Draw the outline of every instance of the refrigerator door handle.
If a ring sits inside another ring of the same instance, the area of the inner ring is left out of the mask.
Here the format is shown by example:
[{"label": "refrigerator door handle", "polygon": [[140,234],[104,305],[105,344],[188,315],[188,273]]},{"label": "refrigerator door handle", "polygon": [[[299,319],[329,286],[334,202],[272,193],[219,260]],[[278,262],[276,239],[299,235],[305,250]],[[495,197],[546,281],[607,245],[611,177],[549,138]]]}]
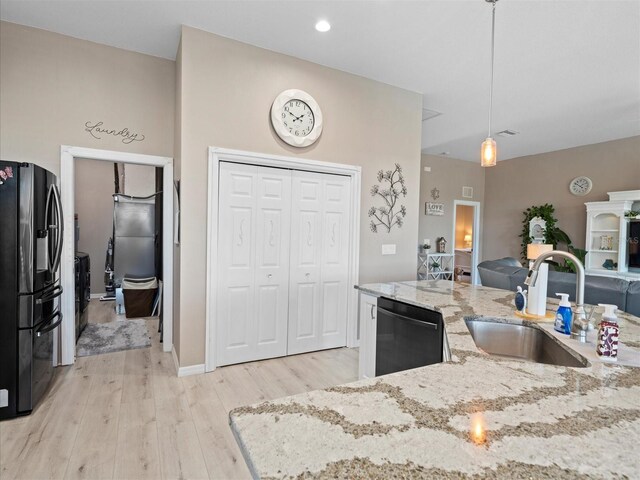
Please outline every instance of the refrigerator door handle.
[{"label": "refrigerator door handle", "polygon": [[49,273],[54,273],[53,266],[53,262],[54,252],[52,248],[52,240],[51,229],[52,225],[49,224],[50,220],[50,214],[52,206],[54,185],[51,184],[48,191],[47,196],[45,210],[45,219],[47,242],[47,264]]},{"label": "refrigerator door handle", "polygon": [[[60,325],[63,319],[63,314],[59,311],[55,311],[51,316],[45,323],[50,323],[47,326],[39,328],[36,332],[36,336],[39,337],[46,333],[50,332]],[[53,321],[58,316],[58,320],[54,322]]]},{"label": "refrigerator door handle", "polygon": [[63,293],[63,289],[61,285],[56,285],[51,291],[46,293],[43,297],[36,299],[36,304],[41,304],[49,301],[54,299],[58,297]]},{"label": "refrigerator door handle", "polygon": [[59,267],[61,259],[63,242],[63,233],[64,229],[63,222],[63,217],[62,204],[58,187],[54,184],[52,184],[52,190],[55,203],[56,222],[55,226],[51,226],[57,231],[56,240],[56,247],[54,259],[52,265],[52,274],[55,274]]}]

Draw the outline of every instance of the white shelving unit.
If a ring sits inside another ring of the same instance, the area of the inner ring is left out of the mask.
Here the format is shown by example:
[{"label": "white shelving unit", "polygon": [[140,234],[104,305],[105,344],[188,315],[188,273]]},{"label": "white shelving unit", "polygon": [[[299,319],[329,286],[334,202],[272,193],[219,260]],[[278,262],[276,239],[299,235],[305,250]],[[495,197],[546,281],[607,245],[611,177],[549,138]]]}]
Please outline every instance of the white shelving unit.
[{"label": "white shelving unit", "polygon": [[[454,280],[455,255],[452,253],[430,253],[422,253],[418,255],[419,261],[418,274],[418,278],[422,280]],[[438,267],[434,267],[434,264],[438,264]]]},{"label": "white shelving unit", "polygon": [[[627,263],[627,243],[629,220],[625,218],[625,212],[632,210],[633,204],[640,200],[640,196],[636,200],[635,195],[640,195],[639,192],[613,192],[609,194],[611,201],[595,202],[589,202],[585,204],[587,209],[587,218],[585,248],[587,252],[585,263],[585,267],[588,274],[606,276],[615,276],[625,278],[635,278],[640,277],[637,273],[628,272]],[[603,237],[611,237],[611,249],[602,249]],[[608,260],[616,264],[612,269],[604,268],[603,264]]]}]

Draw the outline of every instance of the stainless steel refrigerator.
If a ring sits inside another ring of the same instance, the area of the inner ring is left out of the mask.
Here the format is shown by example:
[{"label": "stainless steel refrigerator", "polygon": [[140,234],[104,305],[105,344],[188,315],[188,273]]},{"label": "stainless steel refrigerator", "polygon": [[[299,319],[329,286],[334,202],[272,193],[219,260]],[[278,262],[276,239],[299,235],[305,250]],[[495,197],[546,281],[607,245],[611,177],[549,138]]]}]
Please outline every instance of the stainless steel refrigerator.
[{"label": "stainless steel refrigerator", "polygon": [[33,164],[0,161],[0,420],[30,413],[44,394],[53,376],[53,339],[62,320],[58,299],[62,293],[58,272],[62,250],[63,226],[61,201],[55,175],[44,169]]}]

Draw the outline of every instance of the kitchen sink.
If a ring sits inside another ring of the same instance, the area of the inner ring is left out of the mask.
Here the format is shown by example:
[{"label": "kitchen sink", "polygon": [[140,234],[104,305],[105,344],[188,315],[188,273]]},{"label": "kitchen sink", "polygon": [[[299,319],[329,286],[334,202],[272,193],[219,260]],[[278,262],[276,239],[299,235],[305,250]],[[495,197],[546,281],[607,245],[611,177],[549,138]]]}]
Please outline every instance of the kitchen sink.
[{"label": "kitchen sink", "polygon": [[549,334],[541,329],[534,326],[520,325],[476,319],[470,319],[465,321],[477,347],[488,354],[519,359],[539,363],[571,367],[586,367],[590,364],[585,358],[576,353],[572,353]]}]

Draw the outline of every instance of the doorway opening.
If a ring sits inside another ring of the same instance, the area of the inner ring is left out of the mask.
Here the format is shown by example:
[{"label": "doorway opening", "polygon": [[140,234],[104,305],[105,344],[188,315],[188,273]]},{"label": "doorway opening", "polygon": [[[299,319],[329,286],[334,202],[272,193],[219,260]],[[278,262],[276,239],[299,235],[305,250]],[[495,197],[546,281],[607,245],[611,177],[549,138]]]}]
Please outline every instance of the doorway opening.
[{"label": "doorway opening", "polygon": [[[162,168],[150,166],[85,159],[77,159],[75,173],[74,249],[75,253],[75,328],[77,357],[96,355],[151,346],[151,332],[161,333],[160,311],[163,290],[162,271]],[[128,280],[135,275],[135,282]]]},{"label": "doorway opening", "polygon": [[[61,308],[64,316],[62,324],[59,351],[59,363],[64,365],[73,364],[76,356],[76,297],[76,271],[76,227],[74,214],[78,207],[82,210],[83,206],[77,205],[76,196],[81,187],[77,184],[76,174],[82,173],[83,167],[79,162],[98,161],[96,165],[105,163],[108,169],[113,169],[114,164],[129,164],[131,195],[121,192],[118,199],[113,195],[108,199],[112,206],[108,218],[113,232],[117,233],[113,223],[118,221],[116,206],[120,203],[127,203],[142,187],[169,193],[160,195],[156,209],[156,198],[147,199],[147,211],[154,211],[146,216],[153,216],[153,224],[158,224],[162,226],[149,242],[158,250],[151,260],[154,269],[161,265],[162,291],[166,292],[158,300],[157,310],[161,315],[163,330],[163,349],[166,353],[172,349],[173,311],[172,298],[173,282],[173,158],[67,146],[61,146],[61,171],[60,180],[62,203],[64,214],[64,240],[61,267],[61,280],[64,290],[61,299]],[[94,293],[105,293],[106,286],[99,289],[101,279],[104,286],[105,253],[107,249],[105,243],[102,255],[98,252],[92,260],[94,273],[85,282],[92,283],[91,277],[97,276]],[[141,176],[134,173],[143,166],[149,169],[158,169],[162,173],[152,176],[154,184],[141,187],[139,180]],[[106,323],[108,308],[98,304],[95,314],[96,323]],[[82,239],[83,226],[87,221],[85,213],[83,220],[78,215],[78,225]],[[113,173],[109,175],[112,193],[116,177]],[[89,304],[93,307],[92,301],[100,302],[100,299],[90,299]],[[134,279],[132,274],[132,280],[140,281],[149,279]],[[145,285],[150,290],[153,285]],[[95,194],[94,199],[100,196]],[[91,310],[88,313],[90,319]]]},{"label": "doorway opening", "polygon": [[455,257],[454,262],[455,268],[454,279],[458,281],[474,284],[479,284],[479,278],[477,267],[479,261],[480,241],[480,203],[478,202],[455,200],[453,211],[453,225],[454,253]]}]

